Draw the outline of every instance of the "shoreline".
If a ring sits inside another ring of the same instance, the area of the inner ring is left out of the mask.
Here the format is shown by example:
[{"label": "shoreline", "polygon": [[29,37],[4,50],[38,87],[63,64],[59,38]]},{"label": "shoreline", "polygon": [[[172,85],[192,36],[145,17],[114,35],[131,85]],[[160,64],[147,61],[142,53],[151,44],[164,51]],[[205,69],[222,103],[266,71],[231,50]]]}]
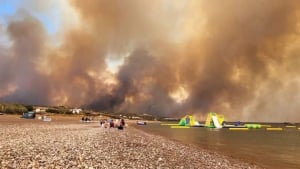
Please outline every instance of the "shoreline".
[{"label": "shoreline", "polygon": [[[74,119],[69,121],[66,119],[61,119],[56,122],[42,122],[15,118],[10,122],[0,123],[0,147],[2,151],[0,153],[1,158],[0,163],[1,168],[250,168],[262,168],[260,166],[229,157],[217,152],[214,152],[191,145],[186,144],[146,132],[133,127],[131,123],[125,130],[119,130],[115,128],[100,128],[98,123],[81,123]],[[8,120],[0,116],[0,121]]]},{"label": "shoreline", "polygon": [[[242,165],[236,168],[265,168],[265,167],[252,161],[248,159],[239,158],[232,156],[230,156],[230,154],[220,151],[216,151],[212,149],[204,147],[194,144],[190,144],[182,142],[178,140],[166,137],[166,136],[154,134],[155,133],[148,132],[137,127],[132,126],[134,129],[147,135],[154,137],[159,137],[164,140],[167,141],[165,140],[172,142],[181,146],[185,146],[189,148],[187,149],[192,149],[192,151],[201,151],[207,155],[208,154],[212,155],[216,155],[217,159],[223,161],[220,159],[222,159],[233,164],[233,166],[240,165]],[[215,168],[224,168],[219,166]],[[229,166],[229,168],[232,168],[232,166]],[[215,166],[211,167],[214,168],[214,167]]]},{"label": "shoreline", "polygon": [[[176,139],[166,137],[166,136],[160,134],[156,134],[151,132],[148,132],[135,125],[135,123],[132,123],[131,126],[138,130],[147,134],[155,136],[165,138],[163,139],[169,140],[175,142],[179,143],[177,144],[182,144],[198,150],[201,151],[205,151],[208,153],[215,153],[221,156],[222,156],[230,161],[235,161],[235,163],[239,163],[240,162],[250,164],[260,168],[268,168],[271,166],[264,166],[261,164],[254,162],[255,161],[248,158],[244,158],[231,155],[229,152],[221,151],[222,150],[217,151],[206,146],[201,145],[193,143],[186,143]],[[159,122],[149,122],[152,123],[161,123]]]}]

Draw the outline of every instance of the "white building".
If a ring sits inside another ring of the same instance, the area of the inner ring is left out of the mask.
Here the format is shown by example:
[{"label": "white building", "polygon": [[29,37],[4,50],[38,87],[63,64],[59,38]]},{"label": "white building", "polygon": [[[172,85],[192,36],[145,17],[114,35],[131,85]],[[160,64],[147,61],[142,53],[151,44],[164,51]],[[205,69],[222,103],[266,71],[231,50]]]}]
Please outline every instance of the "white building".
[{"label": "white building", "polygon": [[76,108],[74,109],[70,109],[70,111],[74,114],[80,114],[82,111],[82,109],[78,109]]},{"label": "white building", "polygon": [[46,112],[46,110],[49,108],[47,107],[34,107],[35,110],[33,110],[37,113],[41,113]]}]

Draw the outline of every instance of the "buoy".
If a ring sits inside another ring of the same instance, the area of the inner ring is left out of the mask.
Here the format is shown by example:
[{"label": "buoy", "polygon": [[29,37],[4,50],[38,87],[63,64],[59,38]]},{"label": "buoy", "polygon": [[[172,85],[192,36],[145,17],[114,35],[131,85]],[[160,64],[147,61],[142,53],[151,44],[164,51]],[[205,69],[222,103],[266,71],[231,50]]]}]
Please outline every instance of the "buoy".
[{"label": "buoy", "polygon": [[171,126],[171,128],[191,128],[188,126]]},{"label": "buoy", "polygon": [[258,129],[262,127],[260,124],[246,124],[244,125],[248,128],[254,129]]},{"label": "buoy", "polygon": [[250,129],[248,128],[229,128],[229,130],[236,131],[248,131]]},{"label": "buoy", "polygon": [[297,126],[285,126],[288,128],[295,128]]},{"label": "buoy", "polygon": [[284,129],[280,128],[266,128],[267,131],[282,131]]}]

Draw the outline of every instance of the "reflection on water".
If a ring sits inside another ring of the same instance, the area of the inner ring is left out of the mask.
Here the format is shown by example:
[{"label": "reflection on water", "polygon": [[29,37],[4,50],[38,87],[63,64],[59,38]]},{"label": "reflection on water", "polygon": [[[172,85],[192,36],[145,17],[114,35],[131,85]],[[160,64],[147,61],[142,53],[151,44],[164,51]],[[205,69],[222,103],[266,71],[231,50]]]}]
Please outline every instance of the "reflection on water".
[{"label": "reflection on water", "polygon": [[168,126],[161,126],[158,122],[144,126],[137,126],[137,128],[156,134],[164,136],[168,138],[186,143],[197,145],[201,147],[217,151],[221,151],[228,155],[248,161],[252,161],[265,167],[270,168],[299,168],[300,164],[300,131],[295,128],[286,128],[282,131],[267,131],[264,129],[255,129],[247,131],[230,131],[227,129],[194,128],[186,129],[172,129]]}]

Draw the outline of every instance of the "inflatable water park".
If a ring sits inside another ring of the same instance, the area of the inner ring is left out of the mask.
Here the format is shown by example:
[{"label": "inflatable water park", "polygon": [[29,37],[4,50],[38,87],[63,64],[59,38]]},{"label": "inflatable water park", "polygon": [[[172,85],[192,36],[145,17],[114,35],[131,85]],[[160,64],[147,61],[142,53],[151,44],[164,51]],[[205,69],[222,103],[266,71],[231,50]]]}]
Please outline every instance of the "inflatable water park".
[{"label": "inflatable water park", "polygon": [[[202,124],[198,121],[191,115],[187,115],[183,116],[177,124],[175,123],[161,123],[162,126],[170,126],[170,128],[177,129],[186,129],[194,127],[203,127],[207,128],[218,129],[225,128],[232,131],[246,131],[256,129],[260,129],[264,128],[267,131],[282,131],[284,128],[282,127],[272,127],[271,125],[267,124],[248,123],[242,124],[239,121],[232,124],[226,124],[224,120],[224,115],[218,114],[215,112],[209,112],[205,121],[206,122]],[[298,128],[294,125],[286,125],[285,128]],[[297,129],[300,130],[300,128]]]},{"label": "inflatable water park", "polygon": [[210,112],[209,114],[208,112],[207,118],[205,124],[201,124],[197,121],[195,119],[192,115],[186,115],[180,119],[179,123],[177,124],[160,124],[163,125],[168,125],[172,128],[183,128],[198,127],[215,128],[222,128],[224,127],[220,124],[223,124],[224,120],[224,116],[222,115],[218,115],[218,114],[214,112]]}]

